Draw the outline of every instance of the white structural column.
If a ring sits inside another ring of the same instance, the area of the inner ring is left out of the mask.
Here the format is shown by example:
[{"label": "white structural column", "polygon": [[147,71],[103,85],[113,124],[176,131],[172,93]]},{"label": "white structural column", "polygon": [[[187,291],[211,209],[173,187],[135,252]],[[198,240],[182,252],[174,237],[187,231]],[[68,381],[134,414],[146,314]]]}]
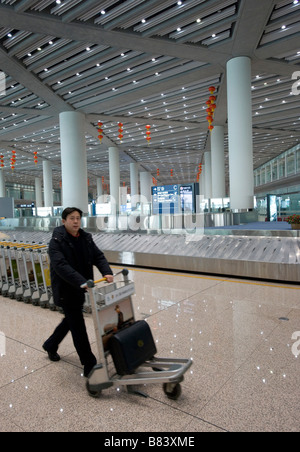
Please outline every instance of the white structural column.
[{"label": "white structural column", "polygon": [[103,189],[102,178],[97,178],[97,202],[102,203]]},{"label": "white structural column", "polygon": [[211,158],[212,180],[212,198],[225,198],[226,194],[225,177],[225,163],[224,140],[224,126],[215,126],[211,134]]},{"label": "white structural column", "polygon": [[6,192],[5,181],[5,177],[3,169],[1,169],[0,172],[0,198],[5,197],[6,197]]},{"label": "white structural column", "polygon": [[144,205],[146,204],[150,204],[152,199],[151,187],[152,185],[152,177],[151,173],[147,172],[141,172],[140,174],[141,194],[141,200],[140,198],[141,205],[141,209],[142,213],[147,213],[144,209]]},{"label": "white structural column", "polygon": [[120,199],[120,159],[119,152],[118,148],[114,147],[109,147],[109,162],[110,184],[110,189],[111,205],[112,209],[111,214],[115,215],[119,213]]},{"label": "white structural column", "polygon": [[205,198],[207,199],[211,199],[212,197],[212,179],[211,160],[211,152],[205,152],[204,158],[205,164],[204,163],[205,179]]},{"label": "white structural column", "polygon": [[141,172],[140,174],[141,192],[141,196],[145,197],[144,202],[146,202],[151,203],[152,194],[151,191],[152,181],[152,177],[151,173],[147,172]]},{"label": "white structural column", "polygon": [[137,163],[130,163],[130,173],[131,193],[131,201],[132,209],[136,209],[136,206],[139,201],[139,164]]},{"label": "white structural column", "polygon": [[61,159],[62,169],[62,181],[63,207],[77,207],[81,209],[85,215],[88,213],[88,187],[86,143],[85,136],[85,115],[79,112],[64,112],[60,114]]},{"label": "white structural column", "polygon": [[228,112],[229,146],[230,193],[231,205],[231,210],[241,210],[252,209],[254,206],[254,188],[253,165],[253,146],[252,123],[251,73],[251,59],[247,57],[238,57],[231,60],[227,63]]},{"label": "white structural column", "polygon": [[200,182],[199,180],[200,186],[200,196],[204,196],[202,197],[205,198],[205,167],[203,164],[202,169],[202,174],[200,176]]},{"label": "white structural column", "polygon": [[44,206],[47,207],[53,207],[53,187],[52,170],[52,166],[50,162],[45,160],[43,162],[43,171],[44,191]]},{"label": "white structural column", "polygon": [[43,206],[42,193],[42,181],[40,177],[35,177],[35,206],[36,208],[41,207]]}]

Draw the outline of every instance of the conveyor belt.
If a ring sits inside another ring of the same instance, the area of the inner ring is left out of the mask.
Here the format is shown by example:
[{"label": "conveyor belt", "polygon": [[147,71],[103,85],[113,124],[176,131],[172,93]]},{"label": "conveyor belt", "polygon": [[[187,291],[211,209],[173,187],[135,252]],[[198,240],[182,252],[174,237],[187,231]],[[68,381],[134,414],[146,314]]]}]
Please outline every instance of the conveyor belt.
[{"label": "conveyor belt", "polygon": [[190,241],[184,236],[167,235],[149,236],[134,234],[100,234],[94,236],[96,243],[105,253],[110,262],[123,265],[129,265],[204,273],[225,275],[291,282],[298,282],[300,278],[300,238],[284,237],[279,238],[273,237],[222,236],[200,236]]},{"label": "conveyor belt", "polygon": [[[300,237],[288,237],[225,235],[206,235],[202,236],[190,235],[154,235],[126,233],[99,233],[93,234],[95,242],[105,254],[111,264],[132,265],[150,268],[155,268],[213,274],[291,282],[298,282],[300,278]],[[33,241],[47,243],[51,237],[51,232],[19,231],[2,231],[10,240],[27,241]]]}]

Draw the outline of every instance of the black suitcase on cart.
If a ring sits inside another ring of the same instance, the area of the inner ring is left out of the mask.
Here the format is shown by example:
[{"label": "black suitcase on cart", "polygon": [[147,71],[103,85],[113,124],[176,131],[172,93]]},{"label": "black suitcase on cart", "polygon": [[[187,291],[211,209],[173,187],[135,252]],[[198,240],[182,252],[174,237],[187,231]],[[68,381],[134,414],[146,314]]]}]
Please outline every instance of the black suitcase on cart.
[{"label": "black suitcase on cart", "polygon": [[150,328],[146,321],[137,321],[129,327],[116,333],[110,340],[109,347],[114,363],[117,372],[120,376],[133,374],[137,368],[147,361],[152,359],[156,355],[157,351]]}]

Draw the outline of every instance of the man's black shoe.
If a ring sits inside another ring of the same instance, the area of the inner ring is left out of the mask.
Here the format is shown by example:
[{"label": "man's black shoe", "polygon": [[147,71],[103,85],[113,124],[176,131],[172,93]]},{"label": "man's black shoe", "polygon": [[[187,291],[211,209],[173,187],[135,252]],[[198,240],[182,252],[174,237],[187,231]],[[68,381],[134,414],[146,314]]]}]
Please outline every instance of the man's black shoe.
[{"label": "man's black shoe", "polygon": [[97,363],[96,360],[93,364],[89,364],[84,366],[84,377],[88,378],[91,372]]},{"label": "man's black shoe", "polygon": [[59,360],[61,359],[60,356],[57,354],[59,353],[48,352],[50,351],[46,350],[44,345],[43,344],[43,348],[48,354],[48,358],[49,356],[50,361],[55,362],[61,361]]}]

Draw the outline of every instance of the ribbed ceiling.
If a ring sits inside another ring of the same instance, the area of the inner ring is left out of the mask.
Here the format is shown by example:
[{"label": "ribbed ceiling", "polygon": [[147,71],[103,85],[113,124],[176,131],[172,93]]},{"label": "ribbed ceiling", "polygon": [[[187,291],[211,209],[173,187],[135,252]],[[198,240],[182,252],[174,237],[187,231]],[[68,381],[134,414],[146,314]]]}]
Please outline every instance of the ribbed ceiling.
[{"label": "ribbed ceiling", "polygon": [[[4,155],[6,179],[32,185],[35,176],[41,175],[43,158],[53,162],[55,187],[61,181],[59,112],[77,110],[86,114],[88,167],[91,184],[95,185],[96,178],[104,176],[108,181],[108,146],[119,146],[121,151],[121,182],[129,183],[129,163],[135,161],[141,163],[141,169],[149,171],[156,177],[156,170],[160,169],[159,183],[195,181],[198,167],[205,151],[210,149],[210,135],[207,128],[206,102],[210,94],[207,88],[216,86],[217,106],[214,124],[227,126],[226,62],[233,56],[249,55],[253,62],[253,81],[254,165],[259,166],[299,142],[300,132],[299,97],[292,94],[292,74],[300,69],[300,1],[246,0],[164,0],[126,0],[122,1],[76,0],[0,0],[0,68],[6,75],[6,93],[0,97],[0,152]],[[98,139],[97,121],[103,121],[104,138],[101,145]],[[17,159],[14,174],[10,169],[11,149],[16,150]],[[121,145],[118,135],[118,122],[124,123],[124,138]],[[151,124],[151,145],[146,145],[146,124]],[[39,164],[33,165],[33,152],[38,152]],[[170,177],[170,168],[174,169],[174,178]]]}]

